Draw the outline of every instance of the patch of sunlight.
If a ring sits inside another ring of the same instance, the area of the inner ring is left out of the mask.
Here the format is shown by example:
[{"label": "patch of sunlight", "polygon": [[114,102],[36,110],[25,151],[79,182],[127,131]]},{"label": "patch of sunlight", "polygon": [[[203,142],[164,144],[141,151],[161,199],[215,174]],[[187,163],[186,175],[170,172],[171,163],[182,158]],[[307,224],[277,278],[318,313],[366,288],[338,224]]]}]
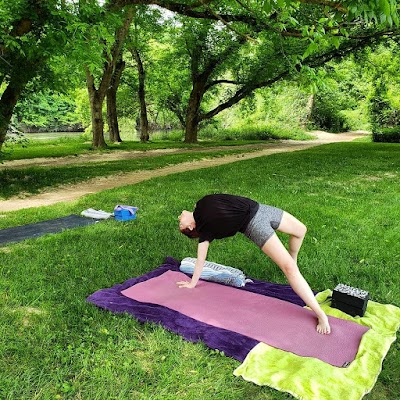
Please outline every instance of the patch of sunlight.
[{"label": "patch of sunlight", "polygon": [[35,307],[27,306],[21,306],[13,309],[12,312],[15,313],[19,314],[21,317],[21,322],[24,327],[26,327],[31,326],[32,322],[32,317],[35,316],[39,316],[46,315],[47,311]]}]

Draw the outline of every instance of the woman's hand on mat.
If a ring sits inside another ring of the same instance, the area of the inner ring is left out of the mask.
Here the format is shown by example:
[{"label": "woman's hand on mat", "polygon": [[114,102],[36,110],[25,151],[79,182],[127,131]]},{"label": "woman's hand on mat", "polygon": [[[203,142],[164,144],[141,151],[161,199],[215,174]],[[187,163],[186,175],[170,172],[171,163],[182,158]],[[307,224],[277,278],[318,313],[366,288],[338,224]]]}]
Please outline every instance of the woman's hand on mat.
[{"label": "woman's hand on mat", "polygon": [[191,282],[185,281],[180,281],[178,283],[177,281],[177,285],[180,287],[178,288],[194,288],[196,285]]},{"label": "woman's hand on mat", "polygon": [[325,315],[318,318],[317,332],[321,334],[330,334],[331,330],[327,315]]}]

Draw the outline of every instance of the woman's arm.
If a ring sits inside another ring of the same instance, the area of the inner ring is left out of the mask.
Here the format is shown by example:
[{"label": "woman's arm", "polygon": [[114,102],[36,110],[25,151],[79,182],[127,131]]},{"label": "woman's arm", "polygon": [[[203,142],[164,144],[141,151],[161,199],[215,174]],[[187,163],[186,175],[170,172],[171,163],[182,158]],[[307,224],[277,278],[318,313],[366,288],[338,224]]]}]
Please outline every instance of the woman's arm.
[{"label": "woman's arm", "polygon": [[199,279],[205,263],[208,251],[209,245],[210,244],[207,240],[198,244],[197,257],[197,258],[191,282],[183,281],[177,282],[177,285],[181,288],[193,288],[196,286]]}]

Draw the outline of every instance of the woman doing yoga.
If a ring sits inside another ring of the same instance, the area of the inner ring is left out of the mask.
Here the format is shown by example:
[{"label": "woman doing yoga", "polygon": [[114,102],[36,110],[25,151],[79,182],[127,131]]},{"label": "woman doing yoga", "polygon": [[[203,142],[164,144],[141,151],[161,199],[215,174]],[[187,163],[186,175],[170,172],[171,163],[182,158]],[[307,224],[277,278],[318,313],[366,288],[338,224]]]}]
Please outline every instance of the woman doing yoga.
[{"label": "woman doing yoga", "polygon": [[[195,269],[191,281],[181,281],[176,284],[181,288],[194,288],[198,282],[206,260],[209,246],[214,239],[220,239],[235,235],[237,232],[241,232],[261,248],[261,250],[275,262],[283,272],[292,288],[299,296],[316,314],[318,321],[316,329],[320,334],[329,334],[331,330],[327,316],[318,304],[310,287],[302,275],[297,265],[297,257],[307,230],[305,225],[289,213],[278,208],[262,204],[245,197],[226,194],[212,194],[204,197],[197,202],[193,212],[184,210],[179,217],[179,228],[182,233],[191,238],[199,238]],[[278,237],[275,230],[289,235],[289,249],[287,250]]]}]

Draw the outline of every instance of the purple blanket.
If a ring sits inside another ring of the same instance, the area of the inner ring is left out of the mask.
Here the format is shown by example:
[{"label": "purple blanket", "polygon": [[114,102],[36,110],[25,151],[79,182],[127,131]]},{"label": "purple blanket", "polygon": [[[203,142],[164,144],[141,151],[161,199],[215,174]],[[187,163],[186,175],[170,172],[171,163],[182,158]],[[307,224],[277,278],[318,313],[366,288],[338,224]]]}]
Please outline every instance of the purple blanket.
[{"label": "purple blanket", "polygon": [[[102,289],[89,296],[87,300],[97,306],[118,313],[128,313],[141,322],[154,322],[159,323],[167,329],[182,336],[187,340],[194,342],[201,341],[211,348],[221,350],[224,354],[242,362],[253,347],[259,343],[258,341],[238,333],[209,325],[186,316],[169,308],[158,305],[136,301],[121,294],[122,291],[136,284],[158,276],[169,270],[178,271],[180,263],[171,257],[167,257],[164,264],[152,271],[142,276],[130,279],[121,284],[116,285],[110,288]],[[303,307],[304,303],[294,292],[289,285],[276,284],[253,279],[254,283],[246,283],[245,287],[235,289],[248,291],[284,300]]]}]

